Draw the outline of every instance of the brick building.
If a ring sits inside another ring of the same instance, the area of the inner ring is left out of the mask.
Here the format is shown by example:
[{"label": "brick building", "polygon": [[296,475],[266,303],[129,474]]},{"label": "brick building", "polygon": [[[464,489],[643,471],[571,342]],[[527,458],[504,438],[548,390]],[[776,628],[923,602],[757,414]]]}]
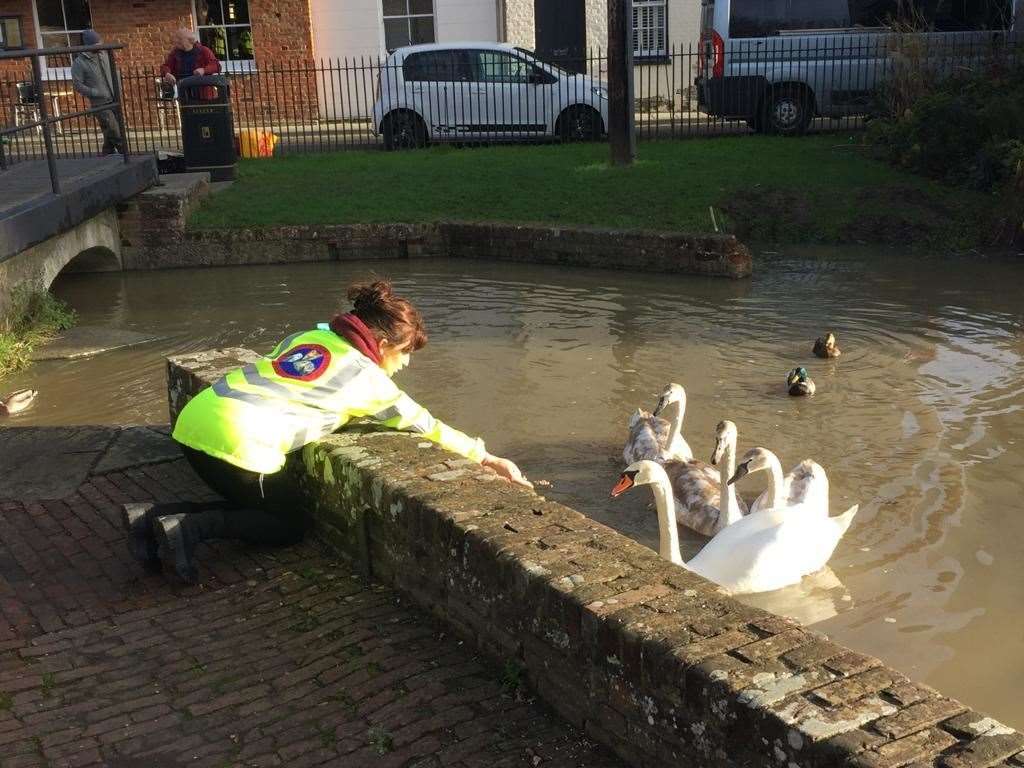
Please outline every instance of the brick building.
[{"label": "brick building", "polygon": [[[587,52],[607,46],[606,0],[295,0],[0,0],[0,48],[47,47],[78,44],[83,29],[94,28],[108,41],[125,44],[118,61],[125,75],[126,108],[135,123],[152,124],[169,105],[159,102],[155,75],[170,46],[171,33],[181,26],[196,29],[203,43],[213,50],[230,76],[236,112],[255,121],[354,117],[366,114],[373,99],[373,63],[393,48],[411,43],[478,40],[514,42],[551,58],[584,58]],[[666,66],[670,44],[695,41],[700,8],[697,0],[633,0],[637,64],[649,78]],[[70,61],[51,57],[44,62],[44,77],[65,111],[77,104],[67,81]],[[17,81],[27,79],[27,64],[23,62],[0,62],[0,104],[9,120]]]}]

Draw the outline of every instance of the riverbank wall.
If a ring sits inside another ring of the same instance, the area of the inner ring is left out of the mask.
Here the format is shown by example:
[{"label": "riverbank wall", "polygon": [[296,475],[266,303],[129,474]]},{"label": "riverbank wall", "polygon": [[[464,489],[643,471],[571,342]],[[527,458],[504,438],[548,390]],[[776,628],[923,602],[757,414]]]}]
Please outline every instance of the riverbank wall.
[{"label": "riverbank wall", "polygon": [[[563,505],[506,484],[478,466],[408,434],[342,432],[311,444],[293,456],[285,469],[312,516],[317,536],[374,579],[395,587],[527,683],[565,718],[636,766],[767,766],[790,768],[967,768],[1024,766],[1024,736],[866,656],[779,617],[741,604],[699,577],[659,558],[655,552]],[[167,361],[171,423],[189,398],[231,369],[256,359],[250,350],[231,349],[189,354]]]},{"label": "riverbank wall", "polygon": [[753,265],[750,250],[732,235],[650,232],[528,224],[486,223],[448,221],[424,224],[366,224],[287,226],[221,230],[191,230],[185,226],[190,213],[210,191],[204,180],[195,179],[149,190],[121,208],[121,242],[126,270],[369,259],[402,259],[440,257],[473,259],[741,278],[751,275]]}]

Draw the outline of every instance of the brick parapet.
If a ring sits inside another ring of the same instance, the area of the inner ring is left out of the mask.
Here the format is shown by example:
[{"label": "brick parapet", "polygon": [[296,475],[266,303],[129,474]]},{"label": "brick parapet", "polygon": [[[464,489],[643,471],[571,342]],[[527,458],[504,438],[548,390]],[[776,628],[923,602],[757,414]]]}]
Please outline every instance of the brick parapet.
[{"label": "brick parapet", "polygon": [[[737,602],[710,583],[659,558],[654,552],[569,508],[501,482],[479,467],[407,434],[345,432],[309,445],[287,464],[299,497],[306,499],[321,537],[375,578],[396,586],[487,654],[522,667],[532,687],[565,718],[636,766],[768,766],[894,768],[905,765],[956,768],[1024,765],[1024,736],[867,657],[781,618]],[[254,354],[244,350],[224,350],[170,359],[168,367],[172,420],[190,396]]]},{"label": "brick parapet", "polygon": [[175,235],[173,248],[154,241],[153,250],[137,261],[138,268],[154,268],[386,258],[448,257],[618,269],[746,278],[752,271],[752,257],[746,246],[730,235],[698,234],[619,230],[595,228],[476,222],[442,222],[426,224],[372,224],[289,226],[226,230],[194,230]]}]

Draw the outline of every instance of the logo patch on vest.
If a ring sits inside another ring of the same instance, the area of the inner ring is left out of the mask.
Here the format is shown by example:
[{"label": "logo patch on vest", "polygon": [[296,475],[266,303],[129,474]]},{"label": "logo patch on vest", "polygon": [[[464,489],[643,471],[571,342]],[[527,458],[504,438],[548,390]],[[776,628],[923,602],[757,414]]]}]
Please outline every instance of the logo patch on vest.
[{"label": "logo patch on vest", "polygon": [[331,352],[325,347],[318,344],[302,344],[288,350],[278,357],[272,364],[276,373],[285,378],[307,381],[313,380],[321,376],[328,368],[331,358]]}]

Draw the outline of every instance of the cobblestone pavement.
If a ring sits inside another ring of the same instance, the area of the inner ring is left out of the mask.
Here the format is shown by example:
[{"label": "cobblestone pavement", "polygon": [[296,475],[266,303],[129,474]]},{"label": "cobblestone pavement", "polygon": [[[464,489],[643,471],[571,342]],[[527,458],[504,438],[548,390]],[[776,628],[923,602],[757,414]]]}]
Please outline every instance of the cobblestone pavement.
[{"label": "cobblestone pavement", "polygon": [[537,766],[618,768],[623,764],[567,726],[539,703],[525,698],[514,667],[496,668],[389,589],[364,583],[311,542],[284,550],[262,551],[222,542],[201,550],[202,584],[179,587],[161,575],[148,574],[129,557],[118,521],[118,505],[128,501],[208,498],[209,493],[181,460],[163,461],[86,475],[74,492],[56,501],[0,501],[0,767],[109,765],[114,766],[335,766],[405,768]]}]

